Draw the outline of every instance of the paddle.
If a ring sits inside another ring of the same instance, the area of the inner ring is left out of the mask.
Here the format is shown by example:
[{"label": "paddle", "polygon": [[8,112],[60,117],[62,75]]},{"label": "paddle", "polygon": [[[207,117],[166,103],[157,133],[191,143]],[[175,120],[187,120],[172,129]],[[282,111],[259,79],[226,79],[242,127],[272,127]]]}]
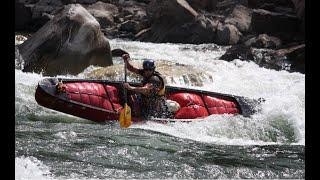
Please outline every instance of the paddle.
[{"label": "paddle", "polygon": [[[130,106],[127,105],[127,90],[128,89],[124,88],[124,96],[125,102],[124,107],[120,112],[119,120],[120,124],[120,127],[123,128],[127,128],[132,124],[131,117],[131,110]],[[125,63],[124,68],[125,82],[127,82],[127,65],[125,62],[124,65]]]}]

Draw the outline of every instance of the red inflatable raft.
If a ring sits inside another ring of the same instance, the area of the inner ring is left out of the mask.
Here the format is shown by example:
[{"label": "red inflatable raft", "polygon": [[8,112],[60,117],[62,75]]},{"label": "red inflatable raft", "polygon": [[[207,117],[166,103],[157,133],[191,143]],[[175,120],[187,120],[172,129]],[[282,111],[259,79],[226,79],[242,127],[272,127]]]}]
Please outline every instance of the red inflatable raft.
[{"label": "red inflatable raft", "polygon": [[[119,111],[123,108],[124,100],[122,82],[118,82],[102,80],[69,79],[53,78],[47,78],[40,81],[36,89],[35,98],[38,104],[48,108],[97,122],[102,122],[114,120],[119,120]],[[256,112],[256,108],[260,101],[261,100],[253,100],[238,96],[228,95],[219,93],[197,90],[177,87],[166,86],[166,98],[175,101],[181,106],[173,115],[173,119],[178,120],[203,118],[213,114],[240,114],[244,116],[249,116]],[[133,92],[128,91],[128,103],[132,110],[133,121],[138,121],[142,119],[137,115],[140,109]],[[136,85],[138,84],[130,83],[132,85]]]}]

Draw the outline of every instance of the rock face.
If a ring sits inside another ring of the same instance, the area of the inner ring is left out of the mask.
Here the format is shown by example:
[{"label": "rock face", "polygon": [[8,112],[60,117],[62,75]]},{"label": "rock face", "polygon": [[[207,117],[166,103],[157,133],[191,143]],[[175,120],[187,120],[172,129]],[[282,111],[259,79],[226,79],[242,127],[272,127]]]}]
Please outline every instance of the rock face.
[{"label": "rock face", "polygon": [[235,45],[229,48],[224,55],[221,56],[220,59],[228,61],[231,61],[235,59],[246,60],[253,60],[254,58],[253,54],[252,53],[252,48],[248,46],[246,46],[242,44],[237,44],[239,45]]},{"label": "rock face", "polygon": [[217,4],[217,0],[188,0],[187,2],[195,9],[203,9],[208,11],[212,11],[216,9]]},{"label": "rock face", "polygon": [[[241,54],[240,59],[244,57],[248,56],[248,60],[261,59],[254,62],[260,63],[265,61],[265,65],[270,62],[270,66],[278,70],[280,66],[273,66],[274,62],[266,60],[268,59],[279,59],[275,62],[279,62],[286,58],[293,59],[303,59],[302,61],[296,60],[293,62],[299,62],[299,72],[302,72],[304,59],[304,53],[290,53],[284,58],[280,57],[273,53],[269,53],[281,49],[287,49],[305,43],[305,0],[299,0],[192,0],[82,0],[15,0],[16,12],[15,26],[17,31],[36,31],[58,14],[65,5],[79,3],[87,9],[99,23],[101,27],[101,31],[109,38],[119,38],[149,42],[164,43],[168,42],[175,43],[189,43],[193,44],[212,43],[220,45],[234,45],[233,50],[227,51],[224,57],[237,57]],[[34,66],[31,61],[26,64],[26,71],[29,66]],[[257,48],[269,48],[266,50],[257,50]],[[42,34],[48,34],[46,30],[42,30]],[[243,47],[244,49],[240,51],[238,47]],[[299,52],[304,50],[298,50],[293,52]],[[291,67],[296,66],[292,63]],[[262,59],[258,54],[262,55]]]},{"label": "rock face", "polygon": [[217,33],[216,43],[223,45],[230,45],[237,44],[242,34],[239,31],[234,25],[230,24],[223,25],[219,24],[218,26]]},{"label": "rock face", "polygon": [[246,45],[235,45],[228,49],[226,53],[222,56],[220,58],[224,60],[231,61],[237,59],[256,62],[259,66],[272,69],[279,70],[286,70],[292,72],[296,72],[305,73],[305,43],[300,45],[292,46],[292,47],[275,50],[271,49],[260,49],[244,46]]},{"label": "rock face", "polygon": [[50,0],[15,0],[15,8],[16,6],[15,13],[16,21],[15,26],[16,30],[29,31],[36,31],[42,27],[48,21],[53,18],[53,14],[54,14],[63,8],[63,4],[61,0],[54,0],[56,1]]},{"label": "rock face", "polygon": [[245,44],[246,46],[250,46],[258,48],[274,48],[272,49],[279,48],[281,45],[281,40],[279,38],[271,36],[269,36],[266,34],[261,34],[257,37],[254,37],[246,41]]},{"label": "rock face", "polygon": [[294,4],[296,13],[301,22],[300,25],[300,29],[303,33],[304,35],[305,31],[305,0],[292,0],[293,4]]},{"label": "rock face", "polygon": [[41,71],[45,75],[70,74],[77,74],[81,72],[90,65],[107,66],[112,64],[112,60],[110,46],[108,41],[100,30],[100,25],[88,11],[79,4],[69,4],[62,10],[51,20],[40,29],[30,38],[20,45],[18,47],[21,54],[25,62],[23,71],[40,73]]},{"label": "rock face", "polygon": [[150,16],[152,27],[137,39],[142,41],[161,42],[186,43],[192,43],[196,44],[203,43],[213,42],[215,38],[215,26],[217,25],[213,21],[198,13],[189,5],[187,1],[183,0],[155,0],[150,3],[148,7],[147,12]]},{"label": "rock face", "polygon": [[298,30],[298,18],[295,16],[273,12],[267,11],[269,10],[259,9],[254,9],[252,15],[252,23],[251,21],[252,30],[259,33],[264,33],[285,32],[293,32],[291,31],[297,32]]},{"label": "rock face", "polygon": [[26,6],[22,3],[17,0],[15,0],[15,29],[18,30],[22,30],[27,29],[26,26],[27,26],[31,23],[32,17],[32,15],[31,8]]},{"label": "rock face", "polygon": [[233,11],[230,15],[225,21],[225,23],[232,24],[237,27],[240,32],[247,32],[250,30],[251,22],[251,18],[252,10],[242,5],[237,5],[233,10]]},{"label": "rock face", "polygon": [[97,20],[100,24],[101,28],[106,28],[114,24],[114,14],[118,14],[119,12],[118,8],[115,5],[99,1],[91,5],[89,5],[85,7]]}]

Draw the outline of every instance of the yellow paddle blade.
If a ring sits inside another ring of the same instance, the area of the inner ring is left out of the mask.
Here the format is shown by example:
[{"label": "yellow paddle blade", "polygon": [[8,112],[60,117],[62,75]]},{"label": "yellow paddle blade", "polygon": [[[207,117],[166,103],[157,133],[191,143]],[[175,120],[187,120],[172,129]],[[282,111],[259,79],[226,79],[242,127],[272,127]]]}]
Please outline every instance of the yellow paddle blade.
[{"label": "yellow paddle blade", "polygon": [[122,128],[127,128],[132,124],[131,117],[131,110],[130,106],[129,106],[126,104],[125,104],[123,109],[120,111],[120,115],[119,120],[121,129]]}]

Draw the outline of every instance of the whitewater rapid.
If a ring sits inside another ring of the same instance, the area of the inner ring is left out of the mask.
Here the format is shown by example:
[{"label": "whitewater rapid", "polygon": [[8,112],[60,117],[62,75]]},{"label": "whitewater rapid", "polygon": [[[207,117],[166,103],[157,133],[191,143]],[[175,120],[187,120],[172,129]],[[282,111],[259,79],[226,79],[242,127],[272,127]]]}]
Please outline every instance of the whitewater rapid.
[{"label": "whitewater rapid", "polygon": [[[120,48],[129,52],[132,59],[141,59],[146,58],[158,60],[159,59],[189,65],[201,70],[211,75],[212,79],[200,87],[184,85],[185,87],[211,91],[227,94],[231,94],[251,98],[258,98],[262,97],[266,100],[262,105],[262,110],[258,113],[249,118],[240,116],[222,115],[213,115],[206,118],[205,120],[188,123],[177,123],[161,124],[150,122],[143,124],[136,124],[129,128],[145,129],[155,131],[177,137],[189,139],[201,142],[226,145],[259,145],[278,144],[305,145],[305,75],[300,73],[290,73],[286,71],[277,71],[260,67],[253,62],[234,60],[230,62],[224,61],[218,59],[225,51],[227,47],[221,47],[214,44],[197,45],[185,44],[171,44],[169,43],[161,44],[127,41],[116,39],[110,41],[111,49]],[[46,77],[41,74],[23,72],[16,65],[15,74],[15,94],[16,98],[15,107],[16,116],[40,116],[57,118],[62,117],[66,118],[71,122],[92,123],[92,122],[58,112],[39,106],[34,99],[34,93],[37,82]],[[30,175],[31,171],[42,172],[39,174],[44,174],[48,173],[45,167],[41,163],[31,157],[16,157],[16,164],[16,179],[29,179],[26,177],[33,177],[33,179],[42,179],[38,173]],[[85,78],[84,74],[98,68],[91,66],[78,75],[60,75],[57,77],[70,78]],[[171,84],[169,85],[183,86],[183,84]]]}]

